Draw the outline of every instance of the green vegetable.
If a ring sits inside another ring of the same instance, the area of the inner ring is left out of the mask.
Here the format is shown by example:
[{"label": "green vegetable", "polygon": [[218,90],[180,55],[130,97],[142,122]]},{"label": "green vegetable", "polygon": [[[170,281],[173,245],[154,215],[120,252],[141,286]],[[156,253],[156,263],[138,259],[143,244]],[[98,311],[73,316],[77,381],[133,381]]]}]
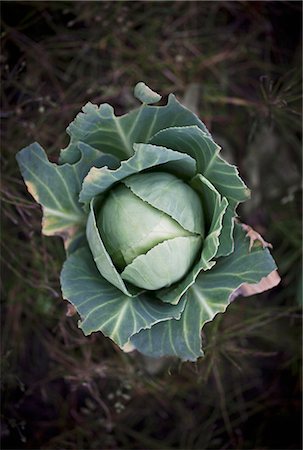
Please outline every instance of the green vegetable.
[{"label": "green vegetable", "polygon": [[[192,265],[201,247],[203,235],[203,214],[200,199],[195,191],[176,176],[163,172],[155,172],[130,176],[110,191],[99,211],[98,228],[105,246],[116,267],[122,270],[121,278],[135,285],[148,290],[155,290],[169,286],[178,281],[185,275]],[[175,195],[179,195],[177,205]]]},{"label": "green vegetable", "polygon": [[80,326],[86,335],[100,330],[122,348],[130,343],[141,352],[152,356],[175,355],[184,360],[195,360],[203,353],[201,347],[201,327],[218,313],[225,310],[236,290],[243,284],[255,284],[275,270],[276,266],[268,250],[257,244],[251,245],[240,224],[235,224],[236,206],[249,198],[249,191],[239,176],[236,168],[223,160],[219,155],[220,149],[198,117],[185,108],[170,94],[167,106],[150,106],[161,98],[142,82],[135,87],[135,96],[143,103],[141,107],[121,117],[116,117],[111,106],[107,104],[98,107],[89,103],[67,129],[70,139],[69,146],[61,151],[59,164],[50,163],[43,149],[36,143],[20,151],[17,159],[28,190],[43,207],[42,232],[47,235],[60,235],[64,239],[67,255],[61,276],[62,293],[76,308],[81,318]]}]

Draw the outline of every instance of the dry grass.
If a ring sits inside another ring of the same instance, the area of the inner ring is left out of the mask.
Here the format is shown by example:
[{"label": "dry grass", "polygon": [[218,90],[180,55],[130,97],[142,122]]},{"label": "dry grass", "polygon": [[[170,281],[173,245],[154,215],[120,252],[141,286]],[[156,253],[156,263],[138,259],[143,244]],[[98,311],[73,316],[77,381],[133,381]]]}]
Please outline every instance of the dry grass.
[{"label": "dry grass", "polygon": [[[301,137],[300,6],[299,2],[68,2],[3,2],[2,7],[2,181],[2,359],[3,384],[2,425],[3,448],[60,449],[265,449],[300,448],[300,353],[299,349],[300,323],[298,300],[301,295],[300,281],[301,236],[300,213],[300,141]],[[274,252],[282,277],[282,285],[270,293],[253,298],[236,300],[227,310],[204,328],[205,357],[196,364],[181,364],[171,358],[159,365],[136,354],[123,354],[99,333],[86,338],[77,327],[76,318],[65,317],[66,304],[61,299],[58,278],[64,254],[60,239],[42,237],[40,233],[40,211],[26,192],[15,161],[16,151],[35,140],[44,146],[52,160],[57,160],[58,150],[68,143],[64,130],[86,101],[110,102],[120,114],[135,105],[130,91],[140,79],[164,95],[173,92],[182,97],[193,82],[200,88],[197,100],[199,114],[223,147],[224,155],[239,165],[243,177],[254,191],[253,200],[240,211],[242,219],[254,226],[274,245]]]}]

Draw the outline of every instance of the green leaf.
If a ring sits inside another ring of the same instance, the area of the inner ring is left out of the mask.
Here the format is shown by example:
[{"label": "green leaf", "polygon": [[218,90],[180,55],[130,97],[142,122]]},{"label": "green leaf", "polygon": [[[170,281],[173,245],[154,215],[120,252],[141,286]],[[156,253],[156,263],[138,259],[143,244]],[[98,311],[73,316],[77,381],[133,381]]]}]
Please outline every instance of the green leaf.
[{"label": "green leaf", "polygon": [[114,156],[109,154],[103,153],[87,144],[82,142],[78,142],[78,147],[80,154],[80,158],[73,164],[77,169],[78,178],[79,186],[78,193],[81,190],[84,177],[86,176],[89,170],[92,166],[99,168],[105,166],[109,167],[111,169],[115,169],[119,167],[120,161]]},{"label": "green leaf", "polygon": [[184,276],[193,263],[201,246],[202,237],[198,236],[189,236],[185,237],[179,237],[167,240],[155,246],[145,254],[140,255],[132,261],[132,263],[126,266],[121,275],[122,278],[142,288],[149,290],[156,290],[173,284]]},{"label": "green leaf", "polygon": [[106,280],[112,284],[126,295],[130,296],[132,295],[125,284],[120,275],[117,271],[105,247],[101,237],[97,226],[96,219],[95,209],[99,209],[102,199],[92,199],[90,207],[90,211],[87,222],[86,231],[87,240],[93,256],[96,265],[100,273]]},{"label": "green leaf", "polygon": [[124,269],[125,265],[129,264],[138,256],[144,254],[156,245],[168,239],[183,236],[189,236],[193,234],[183,228],[174,220],[169,216],[163,212],[158,210],[142,200],[123,184],[121,184],[110,190],[104,202],[99,210],[98,221],[98,226],[105,246],[114,263],[118,269]]},{"label": "green leaf", "polygon": [[122,181],[134,194],[155,208],[166,213],[181,225],[185,229],[191,232],[204,236],[204,217],[200,199],[194,190],[180,179],[168,173],[156,172],[134,175]]},{"label": "green leaf", "polygon": [[220,241],[216,255],[216,258],[229,255],[234,249],[234,241],[233,236],[235,221],[235,209],[228,206],[225,212],[223,219],[223,223],[222,230],[220,236]]},{"label": "green leaf", "polygon": [[205,218],[206,231],[201,256],[194,266],[188,273],[185,278],[175,285],[170,288],[160,290],[157,295],[162,301],[176,304],[189,287],[194,283],[196,278],[201,270],[208,270],[212,268],[215,263],[212,259],[216,255],[219,244],[219,237],[222,230],[222,222],[228,203],[225,198],[222,199],[220,195],[213,185],[204,177],[201,175],[197,175],[190,183],[190,184],[200,196]]},{"label": "green leaf", "polygon": [[71,235],[70,231],[80,226],[85,219],[81,208],[78,202],[79,184],[79,179],[78,166],[66,164],[61,166],[49,162],[45,152],[38,143],[34,143],[19,152],[16,157],[22,174],[28,190],[35,200],[42,205],[43,215],[42,230],[45,235],[54,235],[59,234],[67,237]]},{"label": "green leaf", "polygon": [[165,148],[147,144],[134,144],[135,154],[127,160],[122,162],[119,168],[115,170],[111,170],[106,167],[98,168],[93,167],[85,178],[83,184],[80,194],[80,201],[87,204],[94,197],[104,192],[118,182],[129,176],[150,168],[163,166],[168,170],[174,171],[178,166],[184,175],[190,178],[195,175],[196,167],[195,161],[188,155],[170,150]]},{"label": "green leaf", "polygon": [[233,235],[235,211],[239,203],[246,201],[250,198],[250,191],[240,177],[237,167],[228,163],[218,156],[209,169],[206,176],[223,196],[227,198],[229,205],[223,221],[223,233],[220,238],[220,245],[216,257],[229,255],[233,250]]},{"label": "green leaf", "polygon": [[88,247],[84,247],[69,256],[64,264],[61,276],[62,296],[74,305],[81,317],[80,327],[86,336],[96,331],[100,331],[113,340],[121,347],[128,342],[130,337],[141,330],[149,328],[155,323],[173,318],[179,318],[184,308],[184,302],[176,306],[166,305],[150,296],[143,294],[137,297],[129,297],[102,278],[96,267],[90,251]]},{"label": "green leaf", "polygon": [[143,103],[147,104],[151,104],[156,103],[161,100],[161,95],[160,95],[153,91],[143,82],[139,82],[135,87],[134,92],[134,96]]},{"label": "green leaf", "polygon": [[250,192],[246,185],[240,177],[237,167],[228,163],[224,160],[218,155],[214,160],[212,165],[210,166],[205,175],[222,195],[228,199],[230,205],[233,206],[237,205],[238,203],[246,201],[250,196]]},{"label": "green leaf", "polygon": [[67,255],[71,254],[80,248],[87,245],[86,233],[85,232],[85,227],[79,229],[79,231],[74,234],[71,238],[64,242],[64,244]]},{"label": "green leaf", "polygon": [[207,229],[206,230],[206,236],[203,247],[202,254],[202,259],[204,262],[203,269],[207,271],[206,263],[216,256],[219,243],[219,238],[222,231],[222,224],[225,212],[228,205],[227,199],[224,197],[222,198],[220,194],[208,179],[199,174],[191,181],[190,185],[200,194],[202,201],[203,209],[205,213],[205,220]]},{"label": "green leaf", "polygon": [[235,251],[228,256],[220,259],[212,270],[200,273],[194,285],[187,291],[185,297],[186,305],[180,320],[171,320],[154,325],[149,331],[143,331],[132,337],[131,341],[138,350],[145,354],[156,357],[167,355],[175,355],[185,360],[193,361],[202,355],[201,346],[201,329],[205,323],[212,320],[217,313],[224,312],[230,302],[231,294],[244,283],[257,283],[277,268],[268,250],[257,244],[249,251],[250,240],[246,236],[240,225],[236,225],[234,234],[235,244]]},{"label": "green leaf", "polygon": [[188,154],[196,160],[198,173],[205,174],[212,165],[221,148],[214,142],[209,133],[196,126],[182,126],[180,127],[174,127],[163,129],[150,138],[150,143],[156,145],[163,146],[170,149]]},{"label": "green leaf", "polygon": [[[175,356],[183,360],[195,361],[199,356],[203,356],[203,352],[201,346],[200,329],[201,331],[201,311],[199,302],[196,302],[194,297],[189,298],[187,292],[182,298],[186,305],[182,314],[181,319],[177,320],[172,319],[164,322],[153,325],[151,329],[142,331],[132,336],[131,342],[137,350],[146,355],[152,357]],[[197,332],[200,335],[196,336]]]},{"label": "green leaf", "polygon": [[73,250],[78,247],[85,233],[85,216],[79,203],[78,196],[82,186],[83,179],[87,174],[92,165],[100,167],[105,164],[113,168],[117,166],[117,161],[110,155],[103,154],[86,144],[78,142],[78,160],[73,164],[58,165],[54,163],[50,163],[43,148],[37,143],[34,143],[20,151],[16,157],[18,163],[25,182],[30,193],[38,203],[42,205],[43,213],[42,230],[45,235],[59,235],[64,238],[66,247],[69,247],[73,240]]},{"label": "green leaf", "polygon": [[208,134],[208,131],[205,126],[196,115],[183,106],[176,100],[175,96],[171,94],[168,99],[168,104],[164,106],[149,106],[145,104],[139,108],[129,113],[119,117],[115,116],[113,108],[108,104],[103,104],[99,107],[90,103],[86,104],[74,120],[67,129],[67,132],[70,136],[70,142],[67,148],[61,151],[60,160],[61,164],[66,162],[73,163],[77,158],[77,144],[80,140],[101,151],[115,156],[119,159],[124,159],[130,157],[133,153],[133,143],[147,143],[150,137],[162,129],[175,126],[179,126],[196,125]]},{"label": "green leaf", "polygon": [[237,168],[223,160],[219,155],[220,148],[212,139],[210,135],[204,132],[196,126],[189,126],[187,127],[178,127],[161,130],[151,138],[150,142],[156,145],[161,145],[180,152],[184,152],[196,159],[198,172],[205,176],[216,188],[222,196],[226,197],[229,203],[228,212],[224,218],[222,240],[219,247],[217,256],[225,256],[233,251],[233,233],[235,210],[239,203],[249,199],[250,193],[246,186],[239,176]]}]

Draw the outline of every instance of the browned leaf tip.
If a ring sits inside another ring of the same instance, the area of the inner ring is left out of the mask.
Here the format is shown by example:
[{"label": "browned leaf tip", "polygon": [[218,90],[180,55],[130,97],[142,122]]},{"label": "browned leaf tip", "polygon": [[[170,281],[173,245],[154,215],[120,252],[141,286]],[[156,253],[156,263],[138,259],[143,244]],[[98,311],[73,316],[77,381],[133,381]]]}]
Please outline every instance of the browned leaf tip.
[{"label": "browned leaf tip", "polygon": [[73,305],[69,304],[67,304],[67,308],[66,315],[67,317],[71,317],[75,315],[77,313],[76,309]]},{"label": "browned leaf tip", "polygon": [[127,343],[123,345],[122,349],[125,353],[129,353],[135,350],[135,346],[130,342],[127,342]]},{"label": "browned leaf tip", "polygon": [[229,300],[232,301],[237,297],[241,295],[245,297],[260,293],[273,288],[278,285],[281,279],[276,269],[267,276],[261,279],[260,282],[253,284],[245,283],[241,285],[241,286],[231,293]]},{"label": "browned leaf tip", "polygon": [[64,246],[65,250],[67,250],[72,240],[76,234],[78,230],[78,227],[74,226],[72,226],[62,232],[58,233],[63,239],[64,241]]},{"label": "browned leaf tip", "polygon": [[254,243],[256,240],[260,242],[262,244],[263,248],[272,248],[272,244],[269,243],[264,240],[261,235],[248,225],[242,223],[241,225],[243,229],[247,232],[246,236],[250,238],[249,252],[252,248]]}]

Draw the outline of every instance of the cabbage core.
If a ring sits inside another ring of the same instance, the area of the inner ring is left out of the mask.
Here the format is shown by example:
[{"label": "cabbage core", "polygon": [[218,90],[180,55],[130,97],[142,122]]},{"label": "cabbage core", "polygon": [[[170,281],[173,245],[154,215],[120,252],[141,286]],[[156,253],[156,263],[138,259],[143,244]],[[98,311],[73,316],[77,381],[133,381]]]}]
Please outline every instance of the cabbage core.
[{"label": "cabbage core", "polygon": [[123,279],[139,287],[150,290],[154,290],[169,286],[183,277],[191,267],[201,248],[204,231],[202,205],[197,193],[183,181],[171,174],[163,172],[151,172],[130,176],[110,190],[107,197],[101,207],[98,217],[98,226],[100,234],[107,251],[116,267],[121,273]]}]

